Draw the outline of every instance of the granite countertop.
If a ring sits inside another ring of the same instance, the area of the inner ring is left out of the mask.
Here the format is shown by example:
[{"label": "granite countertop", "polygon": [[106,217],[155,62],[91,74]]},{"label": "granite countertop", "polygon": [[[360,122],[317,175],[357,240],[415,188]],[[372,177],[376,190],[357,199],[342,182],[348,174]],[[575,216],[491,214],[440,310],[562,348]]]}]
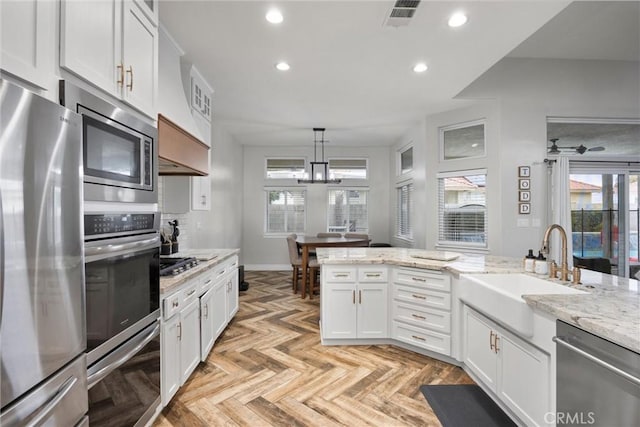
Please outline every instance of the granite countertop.
[{"label": "granite countertop", "polygon": [[[586,270],[582,270],[581,285],[566,284],[590,294],[568,295],[523,295],[522,298],[535,310],[540,311],[632,350],[640,353],[640,288],[639,281]],[[414,258],[430,252],[418,249],[394,248],[317,248],[317,255],[319,264],[386,264],[451,272],[455,276],[465,273],[523,273],[522,259],[517,258],[462,254],[455,259],[447,261]],[[436,257],[442,254],[442,258],[451,258],[442,253],[432,252]]]},{"label": "granite countertop", "polygon": [[160,290],[161,294],[168,294],[172,292],[188,281],[200,274],[205,272],[213,268],[230,257],[239,253],[240,249],[198,249],[196,250],[187,250],[172,254],[172,257],[194,257],[198,258],[200,262],[197,266],[186,271],[176,276],[166,276],[160,278]]}]

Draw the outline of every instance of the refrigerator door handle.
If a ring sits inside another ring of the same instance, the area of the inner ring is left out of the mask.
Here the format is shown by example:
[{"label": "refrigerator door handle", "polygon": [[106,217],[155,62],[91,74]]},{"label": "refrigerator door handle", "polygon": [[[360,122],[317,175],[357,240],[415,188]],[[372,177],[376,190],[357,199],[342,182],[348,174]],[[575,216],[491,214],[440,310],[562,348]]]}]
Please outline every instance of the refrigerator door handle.
[{"label": "refrigerator door handle", "polygon": [[71,390],[78,380],[75,376],[72,376],[67,379],[50,399],[47,400],[42,406],[37,409],[29,416],[25,425],[32,426],[39,426],[44,423],[55,408],[65,397]]},{"label": "refrigerator door handle", "polygon": [[88,389],[90,389],[116,369],[126,362],[157,336],[160,332],[160,323],[158,322],[152,330],[142,337],[133,338],[119,349],[115,351],[88,369]]}]

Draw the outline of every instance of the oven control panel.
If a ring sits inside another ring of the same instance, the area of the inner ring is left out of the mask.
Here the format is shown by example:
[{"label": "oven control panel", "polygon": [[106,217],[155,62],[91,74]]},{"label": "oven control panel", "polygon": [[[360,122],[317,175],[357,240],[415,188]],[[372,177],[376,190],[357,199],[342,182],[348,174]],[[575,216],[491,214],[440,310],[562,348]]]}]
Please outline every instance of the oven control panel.
[{"label": "oven control panel", "polygon": [[85,237],[101,235],[105,234],[124,233],[155,230],[156,226],[156,213],[137,213],[115,214],[109,213],[107,214],[88,214],[84,215],[84,231]]}]

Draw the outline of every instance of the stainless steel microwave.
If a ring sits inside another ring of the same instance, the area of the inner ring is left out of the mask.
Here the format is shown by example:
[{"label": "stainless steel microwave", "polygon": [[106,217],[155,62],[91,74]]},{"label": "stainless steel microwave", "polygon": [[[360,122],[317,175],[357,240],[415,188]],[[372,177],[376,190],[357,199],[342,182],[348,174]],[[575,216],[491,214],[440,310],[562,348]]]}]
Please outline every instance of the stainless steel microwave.
[{"label": "stainless steel microwave", "polygon": [[60,104],[82,115],[82,135],[84,182],[84,199],[91,201],[157,203],[158,198],[157,185],[157,129],[131,113],[104,100],[62,79],[60,83]]}]

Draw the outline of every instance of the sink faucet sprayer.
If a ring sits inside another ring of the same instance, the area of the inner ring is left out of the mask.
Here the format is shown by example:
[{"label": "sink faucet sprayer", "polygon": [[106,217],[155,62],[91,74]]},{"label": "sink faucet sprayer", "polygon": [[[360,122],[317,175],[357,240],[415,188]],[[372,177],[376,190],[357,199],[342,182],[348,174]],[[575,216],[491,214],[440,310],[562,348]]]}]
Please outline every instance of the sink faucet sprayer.
[{"label": "sink faucet sprayer", "polygon": [[[546,230],[544,234],[541,251],[546,254],[550,253],[549,252],[549,237],[553,229],[557,229],[560,233],[561,237],[561,248],[562,258],[560,272],[560,281],[569,281],[569,271],[567,257],[567,237],[566,232],[563,227],[557,224],[551,224]],[[556,274],[556,269],[552,266],[550,269],[550,276],[555,278]]]}]

